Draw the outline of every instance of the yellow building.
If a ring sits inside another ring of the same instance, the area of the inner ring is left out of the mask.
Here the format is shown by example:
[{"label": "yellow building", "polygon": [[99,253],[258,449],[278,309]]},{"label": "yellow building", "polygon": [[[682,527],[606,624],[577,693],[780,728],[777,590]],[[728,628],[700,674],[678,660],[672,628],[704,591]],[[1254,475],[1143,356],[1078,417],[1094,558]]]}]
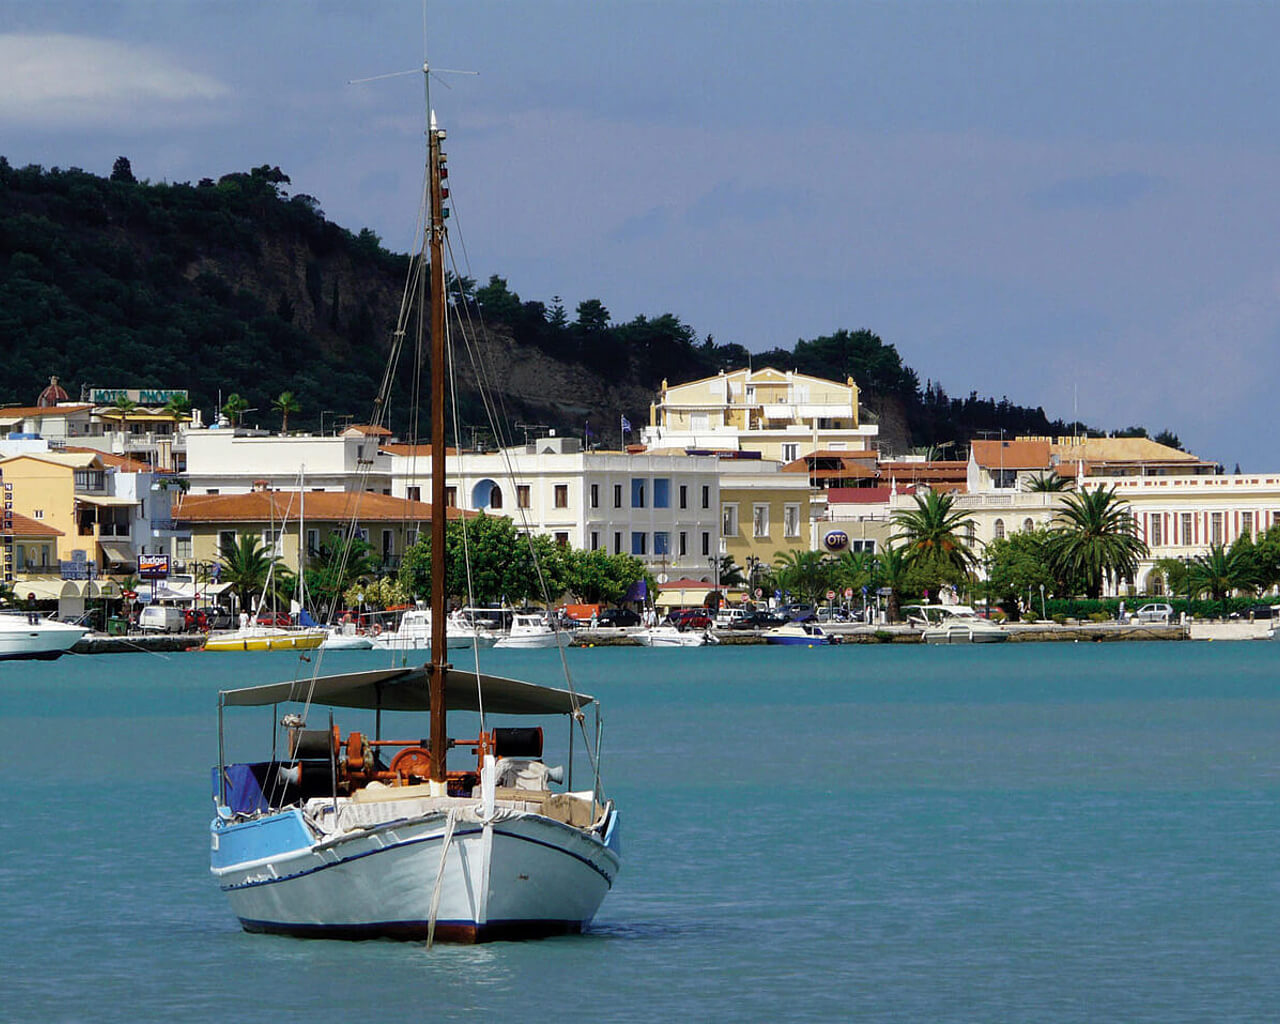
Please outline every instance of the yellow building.
[{"label": "yellow building", "polygon": [[721,462],[720,496],[722,515],[722,554],[729,555],[748,577],[755,565],[771,566],[781,554],[814,549],[812,492],[806,475],[781,472],[781,464],[775,461],[724,458]]},{"label": "yellow building", "polygon": [[792,371],[743,368],[671,387],[664,381],[659,400],[651,405],[649,426],[642,431],[642,442],[651,447],[759,452],[762,458],[788,463],[813,450],[860,450],[874,448],[879,427],[861,422],[859,411],[859,389],[850,377],[843,384]]},{"label": "yellow building", "polygon": [[13,485],[13,511],[57,531],[64,539],[61,545],[64,557],[74,559],[76,551],[84,552],[83,560],[93,563],[104,571],[115,565],[127,566],[133,557],[129,540],[137,499],[110,495],[108,484],[108,468],[98,454],[91,452],[44,452],[13,457],[0,462],[5,482]]}]

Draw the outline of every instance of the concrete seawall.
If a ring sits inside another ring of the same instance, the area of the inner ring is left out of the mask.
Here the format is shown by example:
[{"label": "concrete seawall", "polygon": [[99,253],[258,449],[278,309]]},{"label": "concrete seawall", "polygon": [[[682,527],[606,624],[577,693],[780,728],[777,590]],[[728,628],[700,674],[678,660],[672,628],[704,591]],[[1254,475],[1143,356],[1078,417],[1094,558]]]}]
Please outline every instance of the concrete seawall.
[{"label": "concrete seawall", "polygon": [[[1085,623],[1070,625],[1043,622],[1008,624],[1009,642],[1082,642],[1221,641],[1267,640],[1269,623],[1260,622],[1213,622],[1163,625],[1153,624]],[[146,634],[123,637],[92,635],[85,637],[70,650],[75,654],[104,654],[146,651],[166,653],[199,650],[205,638],[202,633],[165,635]],[[846,644],[917,644],[923,642],[920,630],[903,625],[874,626],[833,624],[822,627]],[[574,641],[577,646],[639,646],[626,628],[576,629]],[[764,645],[763,630],[716,630],[716,635],[722,645]]]}]

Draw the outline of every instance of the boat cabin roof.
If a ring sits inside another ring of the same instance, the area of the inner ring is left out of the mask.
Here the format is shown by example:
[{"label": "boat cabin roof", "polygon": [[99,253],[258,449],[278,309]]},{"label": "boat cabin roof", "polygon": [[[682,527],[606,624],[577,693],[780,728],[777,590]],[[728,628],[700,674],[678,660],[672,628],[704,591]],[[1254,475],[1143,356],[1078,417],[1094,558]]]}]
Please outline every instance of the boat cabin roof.
[{"label": "boat cabin roof", "polygon": [[[429,666],[419,666],[333,675],[219,692],[219,706],[260,706],[288,702],[311,703],[317,705],[393,711],[430,711]],[[593,696],[492,675],[448,669],[445,678],[445,711],[481,711],[494,714],[519,715],[571,714],[596,701]]]}]

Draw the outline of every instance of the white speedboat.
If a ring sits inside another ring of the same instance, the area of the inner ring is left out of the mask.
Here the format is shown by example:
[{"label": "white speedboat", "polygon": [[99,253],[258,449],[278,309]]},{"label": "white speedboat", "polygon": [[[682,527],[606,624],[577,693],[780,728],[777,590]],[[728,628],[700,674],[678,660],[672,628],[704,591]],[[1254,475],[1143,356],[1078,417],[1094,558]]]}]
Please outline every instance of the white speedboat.
[{"label": "white speedboat", "polygon": [[572,638],[568,631],[555,629],[548,625],[544,615],[537,613],[533,614],[516,612],[512,617],[511,625],[506,634],[496,641],[494,645],[495,649],[538,649],[558,646],[563,647],[568,646]]},{"label": "white speedboat", "polygon": [[371,637],[357,628],[354,622],[344,622],[329,627],[327,636],[321,645],[322,649],[327,651],[338,650],[366,650],[373,649],[374,643]]},{"label": "white speedboat", "polygon": [[87,628],[42,617],[37,612],[5,611],[0,614],[0,660],[19,659],[35,659],[50,660],[58,658],[89,632]]},{"label": "white speedboat", "polygon": [[995,643],[1008,641],[1010,635],[1009,631],[995,622],[980,617],[972,607],[965,605],[910,605],[903,609],[907,623],[921,629],[924,643]]},{"label": "white speedboat", "polygon": [[[391,651],[430,650],[432,629],[432,613],[430,609],[420,608],[404,612],[395,630],[388,630],[376,625],[369,634],[372,648]],[[484,647],[493,646],[500,635],[476,625],[459,616],[449,616],[446,625],[446,646],[454,649],[471,647],[474,643]]]},{"label": "white speedboat", "polygon": [[719,644],[718,640],[710,629],[683,629],[670,625],[658,625],[630,633],[631,638],[638,644],[648,647],[695,647]]}]

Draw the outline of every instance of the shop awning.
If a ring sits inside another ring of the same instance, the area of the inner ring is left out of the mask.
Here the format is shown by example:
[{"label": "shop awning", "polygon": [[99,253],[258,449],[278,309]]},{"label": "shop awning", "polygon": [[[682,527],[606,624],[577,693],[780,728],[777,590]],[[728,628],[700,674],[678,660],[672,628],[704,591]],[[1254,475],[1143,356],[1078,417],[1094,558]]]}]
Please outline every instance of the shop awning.
[{"label": "shop awning", "polygon": [[20,598],[25,598],[27,594],[34,594],[37,601],[77,600],[99,598],[117,598],[122,594],[119,585],[113,580],[108,579],[90,580],[63,580],[57,577],[44,576],[15,580],[13,584],[14,593]]},{"label": "shop awning", "polygon": [[115,496],[102,496],[76,495],[75,500],[80,503],[101,507],[128,507],[140,504],[140,499]]},{"label": "shop awning", "polygon": [[654,604],[658,607],[669,608],[702,606],[714,589],[710,587],[676,590],[663,590],[657,597]]},{"label": "shop awning", "polygon": [[29,594],[34,594],[37,601],[57,601],[63,599],[76,599],[83,598],[88,581],[63,580],[57,577],[31,577],[23,579],[16,579],[12,584],[15,595],[23,599]]},{"label": "shop awning", "polygon": [[126,541],[102,539],[99,543],[108,561],[113,563],[126,564],[136,563],[136,554],[132,545]]}]

